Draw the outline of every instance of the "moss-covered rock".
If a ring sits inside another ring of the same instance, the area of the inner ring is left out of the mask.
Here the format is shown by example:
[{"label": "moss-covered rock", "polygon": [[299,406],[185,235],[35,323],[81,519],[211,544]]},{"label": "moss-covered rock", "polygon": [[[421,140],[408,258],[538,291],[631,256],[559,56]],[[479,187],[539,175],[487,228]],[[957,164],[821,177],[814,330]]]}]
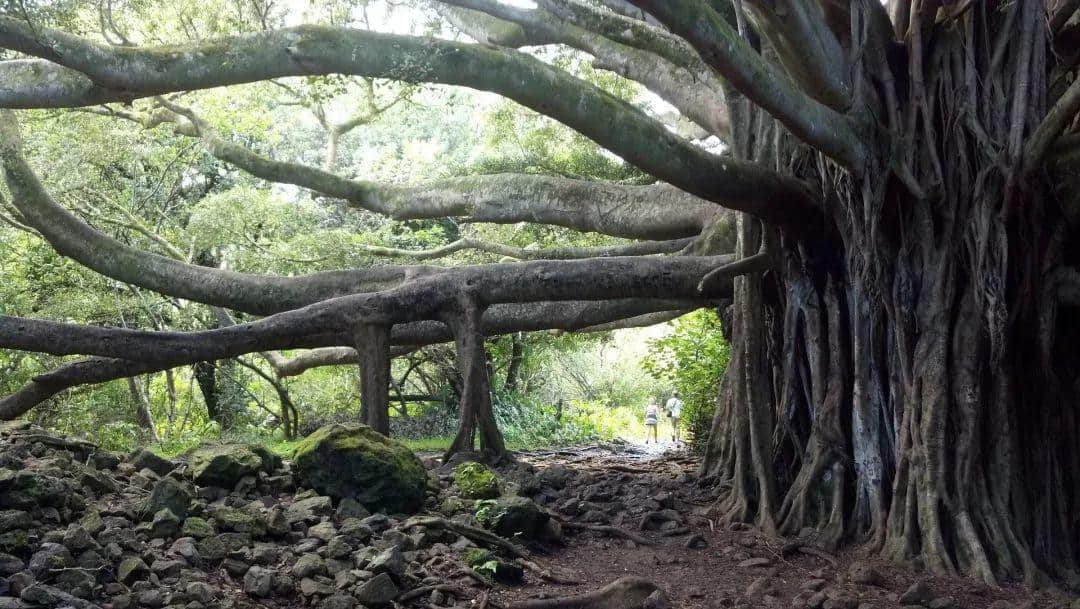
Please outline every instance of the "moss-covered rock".
[{"label": "moss-covered rock", "polygon": [[520,583],[524,575],[524,569],[517,565],[503,560],[490,551],[482,548],[467,548],[461,554],[466,564],[482,575],[487,576],[503,583],[512,584]]},{"label": "moss-covered rock", "polygon": [[315,489],[320,493],[339,499],[353,498],[372,511],[382,510],[392,513],[413,513],[421,509],[424,502],[427,483],[427,476],[422,463],[406,446],[382,435],[365,425],[348,426],[335,424],[321,428],[310,435],[297,447],[294,458],[296,473],[300,483]]},{"label": "moss-covered rock", "polygon": [[242,477],[255,475],[260,471],[272,472],[280,463],[280,459],[261,446],[245,444],[225,444],[221,445],[207,445],[194,449],[190,455],[189,470],[196,483],[205,486],[215,486],[232,489]]},{"label": "moss-covered rock", "polygon": [[546,523],[549,517],[530,499],[518,496],[508,496],[493,500],[481,501],[477,503],[476,516],[479,523],[484,527],[503,537],[511,538],[518,536],[528,539],[535,539],[543,537]]},{"label": "moss-covered rock", "polygon": [[500,495],[500,487],[499,480],[491,469],[481,463],[473,462],[461,463],[453,469],[453,477],[455,484],[458,488],[461,496],[470,499],[494,499]]}]

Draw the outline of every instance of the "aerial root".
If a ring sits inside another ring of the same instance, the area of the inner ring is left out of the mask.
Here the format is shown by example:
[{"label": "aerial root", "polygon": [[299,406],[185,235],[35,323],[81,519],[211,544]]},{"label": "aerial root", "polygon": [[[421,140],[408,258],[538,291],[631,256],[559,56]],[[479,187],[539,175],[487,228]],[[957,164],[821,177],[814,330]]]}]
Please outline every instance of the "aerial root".
[{"label": "aerial root", "polygon": [[594,592],[585,595],[572,597],[520,601],[509,604],[507,609],[669,609],[670,603],[666,593],[655,584],[646,579],[634,577],[624,577]]}]

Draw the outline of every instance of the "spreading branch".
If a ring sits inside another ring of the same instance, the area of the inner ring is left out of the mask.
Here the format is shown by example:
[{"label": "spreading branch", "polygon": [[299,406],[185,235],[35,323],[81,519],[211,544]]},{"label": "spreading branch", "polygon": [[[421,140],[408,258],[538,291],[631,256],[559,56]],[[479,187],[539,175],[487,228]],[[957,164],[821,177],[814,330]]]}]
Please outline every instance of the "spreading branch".
[{"label": "spreading branch", "polygon": [[630,0],[635,5],[646,10],[693,45],[705,60],[736,88],[779,120],[795,135],[850,169],[857,170],[864,159],[863,144],[852,120],[811,97],[797,87],[794,82],[758,53],[714,10],[704,0]]},{"label": "spreading branch", "polygon": [[[19,81],[9,80],[14,67],[0,61],[0,107],[39,107],[80,106],[266,80],[279,77],[341,74],[466,86],[498,93],[566,124],[650,174],[708,200],[798,230],[820,225],[819,204],[805,183],[746,162],[718,156],[687,142],[625,101],[526,54],[503,49],[428,38],[393,35],[337,27],[305,26],[257,33],[183,47],[110,47],[59,31],[30,25],[14,18],[0,16],[0,46],[42,58],[54,77],[86,90],[86,99],[47,97],[23,75]],[[800,133],[832,134],[825,142],[845,140],[839,121],[829,120],[826,128],[800,129]],[[825,118],[811,109],[801,108],[809,122]],[[48,61],[69,68],[66,73],[49,69]],[[836,146],[824,146],[825,151],[838,158]],[[101,96],[100,88],[108,89],[109,95]]]},{"label": "spreading branch", "polygon": [[[649,299],[627,299],[611,301],[540,303],[494,305],[485,312],[482,322],[484,334],[491,336],[523,331],[555,330],[580,331],[621,319],[638,318],[653,312],[672,310],[686,310],[704,304],[700,301]],[[12,394],[0,399],[0,420],[8,420],[23,414],[42,402],[71,387],[98,383],[166,370],[186,363],[166,364],[116,359],[94,358],[67,364],[36,378],[29,384]],[[395,349],[414,349],[419,346],[442,343],[452,340],[449,330],[442,322],[427,321],[395,325],[390,339]],[[330,360],[329,349],[316,349],[307,353],[322,354],[308,359],[299,356],[293,360],[285,360],[282,370],[298,374],[315,366],[317,358],[325,358],[318,365],[348,364],[359,362],[355,349],[349,348],[350,355],[339,349],[336,354],[342,359]],[[345,356],[357,358],[351,362]]]},{"label": "spreading branch", "polygon": [[[593,66],[616,73],[641,84],[673,105],[681,113],[707,131],[726,140],[730,139],[730,118],[723,100],[722,82],[686,42],[665,33],[659,46],[677,51],[673,53],[658,52],[646,45],[632,44],[632,28],[620,27],[623,22],[661,32],[642,23],[573,2],[544,2],[551,11],[539,9],[522,9],[491,0],[441,0],[453,8],[441,7],[440,13],[449,17],[458,28],[477,40],[515,48],[527,45],[562,44],[581,50],[594,56]],[[573,19],[577,10],[599,13],[599,24],[608,25],[610,19],[615,19],[614,27],[601,28],[610,36],[597,36],[596,31],[583,26],[591,23],[589,19]],[[574,9],[560,12],[556,9],[566,6]]]}]

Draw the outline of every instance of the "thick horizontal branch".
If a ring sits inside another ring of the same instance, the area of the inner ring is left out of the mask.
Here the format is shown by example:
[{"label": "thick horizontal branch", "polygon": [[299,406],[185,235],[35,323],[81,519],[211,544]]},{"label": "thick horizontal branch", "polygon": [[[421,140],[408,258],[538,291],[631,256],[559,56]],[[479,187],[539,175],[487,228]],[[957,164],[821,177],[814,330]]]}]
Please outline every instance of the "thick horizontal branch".
[{"label": "thick horizontal branch", "polygon": [[399,220],[432,219],[456,216],[464,221],[506,224],[524,222],[546,224],[622,237],[658,239],[680,238],[698,235],[708,224],[731,214],[717,205],[669,185],[629,185],[526,174],[494,174],[452,178],[411,186],[388,185],[347,179],[319,168],[266,158],[220,137],[193,111],[162,100],[165,105],[186,116],[191,133],[201,136],[211,154],[261,179],[300,186],[324,195],[345,200],[352,206]]},{"label": "thick horizontal branch", "polygon": [[[730,139],[730,122],[720,80],[687,43],[666,33],[662,45],[682,50],[678,60],[670,59],[663,53],[656,53],[648,48],[616,41],[629,32],[626,27],[607,28],[618,34],[614,39],[601,36],[575,22],[568,23],[547,10],[518,8],[493,0],[441,0],[445,3],[463,8],[444,10],[443,14],[454,15],[457,26],[475,39],[505,46],[564,44],[595,56],[594,67],[610,71],[641,84],[658,95],[708,132],[726,141]],[[565,5],[603,14],[600,23],[606,23],[605,18],[616,19],[615,27],[627,21],[640,27],[656,30],[645,24],[577,3],[577,2],[543,2],[546,7],[554,9]]]},{"label": "thick horizontal branch", "polygon": [[360,270],[327,272],[295,277],[255,275],[197,266],[135,249],[97,231],[55,202],[44,189],[37,177],[22,157],[16,123],[7,110],[0,117],[0,155],[7,184],[25,223],[37,230],[58,252],[107,277],[168,295],[257,314],[268,314],[294,309],[335,296],[389,288],[415,277],[439,271],[436,267],[413,266],[389,266]]},{"label": "thick horizontal branch", "polygon": [[[678,137],[629,103],[526,54],[479,45],[342,28],[309,26],[256,33],[192,46],[152,48],[110,47],[48,28],[34,28],[11,17],[0,17],[0,46],[43,58],[76,71],[58,78],[82,80],[114,91],[114,101],[291,76],[341,74],[465,86],[495,92],[565,123],[645,171],[684,190],[733,209],[749,212],[776,224],[804,230],[812,219],[821,222],[818,202],[805,184],[755,165],[715,155]],[[32,89],[0,89],[0,107],[54,107],[59,104]],[[86,103],[64,105],[91,105],[103,102],[99,95],[88,96]],[[0,61],[0,82],[5,82],[7,67]]]},{"label": "thick horizontal branch", "polygon": [[422,250],[416,250],[369,245],[353,246],[363,252],[371,255],[387,257],[404,257],[420,260],[427,260],[441,258],[463,250],[475,250],[521,260],[562,260],[675,253],[680,251],[692,244],[695,238],[687,238],[662,241],[633,243],[625,245],[580,247],[534,248],[523,248],[488,242],[472,238],[463,238],[443,246]]},{"label": "thick horizontal branch", "polygon": [[[633,318],[653,312],[675,309],[689,309],[704,303],[682,300],[644,299],[626,299],[613,301],[544,303],[495,305],[486,310],[483,319],[483,330],[488,336],[523,331],[554,329],[575,331],[625,318]],[[38,378],[15,393],[0,399],[0,420],[8,420],[23,414],[38,404],[71,387],[104,382],[164,370],[191,362],[165,363],[139,362],[128,360],[95,358],[67,364]],[[424,321],[394,326],[391,341],[405,351],[411,351],[418,346],[452,341],[449,329],[441,322]],[[286,370],[299,374],[315,365],[312,360],[286,360]],[[337,361],[325,361],[320,365],[347,364],[348,352],[356,353],[354,349],[336,349]],[[330,349],[317,349],[308,353],[330,352]]]},{"label": "thick horizontal branch", "polygon": [[814,99],[798,88],[793,81],[758,53],[715,11],[703,0],[629,0],[635,5],[649,12],[670,29],[690,42],[705,60],[736,88],[779,120],[795,135],[849,169],[858,170],[864,159],[863,144],[851,119]]},{"label": "thick horizontal branch", "polygon": [[[259,351],[340,345],[342,336],[349,336],[358,324],[392,324],[441,319],[443,313],[452,310],[461,294],[466,293],[481,305],[496,304],[590,300],[600,301],[616,298],[671,298],[694,299],[700,295],[696,285],[711,268],[731,262],[731,256],[708,257],[615,258],[574,261],[544,261],[459,267],[382,292],[342,296],[252,322],[202,332],[159,332],[75,325],[39,320],[0,316],[0,347],[62,355],[83,354],[171,364],[221,359]],[[720,285],[704,299],[729,291],[729,286]]]}]

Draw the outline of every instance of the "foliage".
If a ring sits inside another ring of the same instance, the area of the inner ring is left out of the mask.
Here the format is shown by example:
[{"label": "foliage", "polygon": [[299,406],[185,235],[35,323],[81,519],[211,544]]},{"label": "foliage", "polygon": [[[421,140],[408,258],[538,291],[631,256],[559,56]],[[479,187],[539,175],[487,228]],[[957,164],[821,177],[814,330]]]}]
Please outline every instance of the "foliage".
[{"label": "foliage", "polygon": [[720,319],[714,310],[700,310],[684,316],[670,323],[674,331],[669,335],[650,341],[649,354],[641,363],[642,368],[651,376],[679,390],[684,405],[682,415],[691,445],[696,450],[702,450],[710,428],[715,410],[720,381],[730,358],[728,343],[724,340]]},{"label": "foliage", "polygon": [[469,499],[491,499],[499,496],[500,492],[499,482],[493,471],[483,464],[474,462],[465,462],[455,467],[452,472],[454,481],[462,496]]}]

